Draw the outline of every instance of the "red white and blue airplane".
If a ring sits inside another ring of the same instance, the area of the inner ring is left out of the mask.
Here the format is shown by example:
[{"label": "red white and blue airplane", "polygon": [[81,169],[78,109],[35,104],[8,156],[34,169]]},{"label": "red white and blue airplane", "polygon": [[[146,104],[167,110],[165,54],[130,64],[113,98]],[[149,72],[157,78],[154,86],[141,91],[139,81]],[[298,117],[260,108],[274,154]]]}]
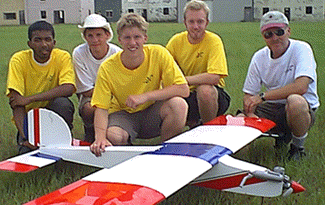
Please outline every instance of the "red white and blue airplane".
[{"label": "red white and blue airplane", "polygon": [[283,168],[277,167],[271,170],[264,167],[239,160],[230,156],[274,126],[273,122],[266,119],[241,117],[221,116],[205,124],[185,132],[165,142],[161,145],[151,146],[113,146],[107,147],[101,157],[97,157],[90,152],[89,145],[72,138],[69,128],[63,119],[54,112],[44,109],[34,109],[27,113],[27,134],[29,142],[33,145],[40,147],[37,150],[8,159],[0,163],[0,169],[22,173],[31,171],[53,163],[61,159],[86,165],[98,167],[102,169],[58,190],[26,203],[26,205],[57,204],[76,204],[80,205],[109,204],[137,204],[145,205],[157,204],[188,184],[211,188],[219,190],[264,197],[274,197],[282,195],[286,196],[292,193],[303,192],[305,188],[285,175]]}]

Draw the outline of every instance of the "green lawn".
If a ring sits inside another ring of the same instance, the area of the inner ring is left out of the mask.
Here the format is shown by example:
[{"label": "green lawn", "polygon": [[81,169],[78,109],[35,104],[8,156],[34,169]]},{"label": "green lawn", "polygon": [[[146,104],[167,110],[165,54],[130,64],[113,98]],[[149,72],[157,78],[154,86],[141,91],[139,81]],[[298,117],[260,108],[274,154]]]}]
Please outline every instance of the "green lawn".
[{"label": "green lawn", "polygon": [[[325,145],[324,128],[324,110],[322,105],[317,113],[317,122],[310,131],[306,144],[308,156],[303,162],[284,162],[274,157],[273,139],[264,138],[254,141],[249,148],[237,153],[236,157],[273,169],[277,165],[284,166],[287,174],[295,180],[299,180],[302,185],[306,187],[307,191],[287,198],[261,198],[223,192],[202,188],[187,186],[166,200],[161,204],[267,204],[325,204],[325,184],[324,179],[325,162],[324,149]],[[98,169],[66,162],[61,162],[27,174],[20,174],[4,172],[0,172],[0,204],[21,204],[57,189],[97,170]],[[232,97],[231,105],[228,114],[235,114],[236,110],[242,107],[242,87],[251,57],[255,51],[265,45],[259,33],[259,23],[210,23],[208,29],[219,34],[223,40],[225,46],[229,70],[229,75],[226,79],[226,89]],[[0,88],[2,93],[0,97],[2,104],[0,111],[1,116],[0,121],[0,161],[17,154],[15,139],[16,130],[11,121],[11,112],[5,92],[8,62],[12,54],[22,49],[27,49],[27,26],[0,26]],[[295,22],[291,23],[292,38],[301,39],[310,43],[313,49],[318,67],[318,92],[321,102],[323,101],[325,87],[322,83],[324,79],[325,52],[324,35],[325,21],[320,22]],[[149,38],[148,43],[166,44],[172,35],[185,29],[184,25],[175,23],[151,23],[149,30]],[[76,25],[55,25],[57,42],[56,46],[71,52],[75,46],[83,42]],[[80,118],[76,111],[73,135],[82,139],[83,130]],[[72,97],[77,109],[76,96]],[[118,43],[115,35],[113,42]],[[113,30],[115,30],[115,24],[113,24]]]}]

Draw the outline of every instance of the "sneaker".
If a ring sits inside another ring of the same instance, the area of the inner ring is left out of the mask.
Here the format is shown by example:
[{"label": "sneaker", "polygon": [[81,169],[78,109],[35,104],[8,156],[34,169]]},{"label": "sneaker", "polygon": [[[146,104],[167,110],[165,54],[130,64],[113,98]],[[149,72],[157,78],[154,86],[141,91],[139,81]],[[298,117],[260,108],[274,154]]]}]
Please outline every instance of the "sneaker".
[{"label": "sneaker", "polygon": [[306,154],[304,150],[304,147],[296,147],[295,145],[291,144],[290,145],[290,150],[288,152],[288,160],[300,161],[302,158],[306,156]]},{"label": "sneaker", "polygon": [[24,154],[31,151],[33,150],[28,147],[23,145],[18,145],[18,153],[19,155]]}]

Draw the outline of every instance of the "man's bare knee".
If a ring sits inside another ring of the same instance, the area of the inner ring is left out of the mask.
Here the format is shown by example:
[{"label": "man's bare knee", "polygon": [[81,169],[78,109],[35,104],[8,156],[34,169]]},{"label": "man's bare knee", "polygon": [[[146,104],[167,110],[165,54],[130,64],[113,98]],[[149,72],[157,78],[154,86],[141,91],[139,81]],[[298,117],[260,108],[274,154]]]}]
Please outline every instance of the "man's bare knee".
[{"label": "man's bare knee", "polygon": [[288,112],[292,112],[292,111],[297,113],[300,112],[306,112],[306,114],[309,110],[308,102],[307,102],[305,98],[300,95],[296,94],[292,94],[294,95],[290,95],[287,99],[287,104],[286,108]]},{"label": "man's bare knee", "polygon": [[215,102],[217,100],[218,96],[218,92],[216,88],[214,86],[210,85],[202,85],[198,87],[196,91],[197,91],[197,96],[198,100],[202,100],[207,101],[213,100]]},{"label": "man's bare knee", "polygon": [[128,141],[129,135],[125,130],[121,128],[116,126],[112,126],[107,129],[107,139],[114,145],[128,145]]}]

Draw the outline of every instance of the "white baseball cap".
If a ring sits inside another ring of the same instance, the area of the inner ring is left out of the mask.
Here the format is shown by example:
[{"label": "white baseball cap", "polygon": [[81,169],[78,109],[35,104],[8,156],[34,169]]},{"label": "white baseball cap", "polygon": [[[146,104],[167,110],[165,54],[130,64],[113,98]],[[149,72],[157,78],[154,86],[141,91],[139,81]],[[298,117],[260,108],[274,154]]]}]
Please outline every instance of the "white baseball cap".
[{"label": "white baseball cap", "polygon": [[278,27],[282,28],[290,24],[286,16],[282,13],[278,11],[269,11],[263,15],[261,19],[260,26],[261,32],[265,31],[267,29],[274,27]]},{"label": "white baseball cap", "polygon": [[92,14],[88,16],[87,16],[84,22],[84,26],[78,25],[79,30],[80,29],[83,39],[84,37],[84,32],[86,28],[102,28],[106,30],[110,33],[110,37],[108,40],[108,42],[112,40],[113,36],[113,32],[110,25],[103,16],[102,16],[98,14]]}]

